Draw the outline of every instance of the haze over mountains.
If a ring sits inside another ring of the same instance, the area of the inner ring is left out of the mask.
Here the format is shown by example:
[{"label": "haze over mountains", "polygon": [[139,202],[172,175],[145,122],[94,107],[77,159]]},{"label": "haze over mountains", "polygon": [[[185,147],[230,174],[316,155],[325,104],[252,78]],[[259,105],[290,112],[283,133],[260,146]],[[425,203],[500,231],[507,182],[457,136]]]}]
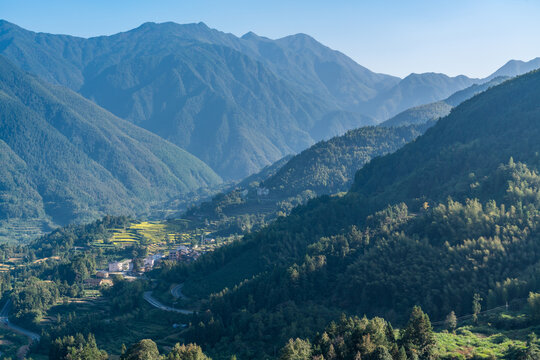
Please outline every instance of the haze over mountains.
[{"label": "haze over mountains", "polygon": [[481,84],[475,84],[462,90],[458,91],[447,98],[443,100],[410,108],[381,123],[380,126],[399,126],[423,123],[443,117],[449,114],[452,108],[467,100],[475,95],[501,83],[510,78],[505,76],[499,76]]},{"label": "haze over mountains", "polygon": [[[69,87],[120,117],[155,133],[190,152],[205,162],[224,178],[238,180],[291,153],[297,153],[319,140],[343,133],[347,130],[382,121],[410,107],[440,100],[481,80],[461,76],[452,78],[442,74],[412,74],[404,79],[371,72],[341,53],[326,47],[307,35],[300,34],[272,40],[249,33],[240,38],[209,28],[203,23],[183,25],[172,23],[148,23],[128,32],[86,39],[69,36],[30,32],[4,20],[0,24],[0,52],[18,66],[51,82]],[[504,67],[505,73],[517,75],[528,66],[515,64]]]},{"label": "haze over mountains", "polygon": [[[10,61],[0,58],[1,105],[3,109],[1,141],[3,166],[2,228],[21,227],[24,234],[29,223],[36,229],[87,220],[109,213],[142,214],[151,206],[202,188],[216,186],[224,180],[240,180],[287,155],[298,153],[315,143],[366,125],[373,125],[409,107],[419,105],[394,122],[385,123],[392,126],[429,121],[444,115],[462,100],[505,79],[499,75],[514,76],[540,65],[539,58],[528,62],[511,61],[487,79],[472,79],[462,76],[452,78],[442,74],[412,74],[404,79],[372,72],[341,53],[328,48],[307,35],[299,34],[273,40],[249,33],[240,38],[210,28],[203,24],[147,23],[128,32],[88,39],[28,31],[6,21],[0,21],[0,54]],[[322,192],[342,189],[356,169],[321,170],[316,158],[311,158],[309,168],[299,168],[297,159],[279,174],[292,173],[303,189],[311,183],[298,178],[312,179],[327,173],[316,181]],[[344,175],[331,190],[325,188],[333,171]],[[352,164],[362,164],[371,158],[356,154],[350,158]],[[405,143],[418,134],[391,139],[392,144]],[[40,153],[30,139],[43,138],[44,147]],[[345,148],[336,150],[347,160],[350,155]],[[381,137],[375,147],[385,144]],[[316,147],[309,154],[317,154]]]},{"label": "haze over mountains", "polygon": [[216,186],[222,179],[204,163],[182,149],[145,130],[115,116],[67,88],[49,84],[20,70],[0,56],[0,160],[0,225],[15,225],[31,220],[43,226],[91,220],[106,214],[140,214],[156,203],[207,186]]}]

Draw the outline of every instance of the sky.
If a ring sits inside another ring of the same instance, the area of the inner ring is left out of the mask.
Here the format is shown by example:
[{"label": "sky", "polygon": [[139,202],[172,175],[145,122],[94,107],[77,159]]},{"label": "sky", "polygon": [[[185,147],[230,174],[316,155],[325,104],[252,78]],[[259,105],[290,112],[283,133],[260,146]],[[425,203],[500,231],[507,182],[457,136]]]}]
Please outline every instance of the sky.
[{"label": "sky", "polygon": [[134,28],[145,22],[160,22],[173,21],[179,23],[203,22],[213,28],[240,36],[249,31],[274,39],[297,33],[306,33],[328,46],[344,53],[360,64],[374,71],[403,77],[411,73],[440,72],[453,76],[461,74],[473,77],[485,77],[511,59],[528,60],[540,56],[540,1],[534,0],[287,0],[109,0],[0,0],[0,18],[9,21],[29,30],[86,37],[112,34]]}]

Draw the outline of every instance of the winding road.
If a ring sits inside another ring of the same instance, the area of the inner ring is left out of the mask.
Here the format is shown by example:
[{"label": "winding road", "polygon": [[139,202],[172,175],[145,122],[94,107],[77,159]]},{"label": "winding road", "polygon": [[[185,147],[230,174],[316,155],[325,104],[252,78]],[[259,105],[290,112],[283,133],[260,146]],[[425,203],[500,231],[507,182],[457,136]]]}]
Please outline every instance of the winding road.
[{"label": "winding road", "polygon": [[187,315],[193,314],[194,312],[195,311],[184,309],[180,309],[172,307],[165,305],[156,299],[152,296],[152,291],[146,291],[143,296],[146,301],[153,306],[159,309],[164,311],[175,312]]},{"label": "winding road", "polygon": [[17,357],[21,359],[25,358],[29,350],[32,343],[40,341],[40,335],[11,323],[8,318],[11,305],[11,301],[9,298],[5,303],[0,312],[0,323],[7,328],[15,332],[27,337],[29,341],[27,345],[22,346],[17,353]]},{"label": "winding road", "polygon": [[41,336],[31,331],[25,329],[14,324],[10,322],[8,317],[9,315],[9,310],[11,305],[11,301],[12,300],[8,299],[0,312],[0,321],[8,328],[29,338],[32,342],[34,341],[39,342]]},{"label": "winding road", "polygon": [[182,283],[171,288],[170,293],[171,291],[172,296],[176,298],[183,299],[187,300],[188,298],[182,293],[182,289],[184,284]]}]

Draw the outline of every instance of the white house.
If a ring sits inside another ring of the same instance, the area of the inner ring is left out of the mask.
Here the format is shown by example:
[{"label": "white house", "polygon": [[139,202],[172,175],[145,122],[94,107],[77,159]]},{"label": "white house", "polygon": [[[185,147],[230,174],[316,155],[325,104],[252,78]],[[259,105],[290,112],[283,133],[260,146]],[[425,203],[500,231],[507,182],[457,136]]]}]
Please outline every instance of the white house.
[{"label": "white house", "polygon": [[123,260],[121,261],[113,262],[108,264],[109,272],[117,272],[130,271],[133,269],[133,265],[132,260]]}]

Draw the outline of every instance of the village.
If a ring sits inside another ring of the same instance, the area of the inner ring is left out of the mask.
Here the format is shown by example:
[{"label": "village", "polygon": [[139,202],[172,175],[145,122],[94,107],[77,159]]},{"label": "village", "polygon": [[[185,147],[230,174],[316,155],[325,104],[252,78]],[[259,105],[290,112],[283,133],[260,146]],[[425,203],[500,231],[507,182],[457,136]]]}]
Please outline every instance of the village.
[{"label": "village", "polygon": [[[119,276],[125,280],[132,281],[143,276],[147,273],[153,270],[157,267],[164,261],[189,263],[197,260],[202,254],[208,250],[198,245],[191,246],[183,245],[179,245],[165,254],[159,253],[147,256],[141,259],[126,259],[109,262],[106,269],[97,270],[93,276],[85,280],[84,283],[86,289],[98,289],[104,287],[113,285],[113,276]],[[216,239],[201,236],[201,244],[214,244]]]}]

